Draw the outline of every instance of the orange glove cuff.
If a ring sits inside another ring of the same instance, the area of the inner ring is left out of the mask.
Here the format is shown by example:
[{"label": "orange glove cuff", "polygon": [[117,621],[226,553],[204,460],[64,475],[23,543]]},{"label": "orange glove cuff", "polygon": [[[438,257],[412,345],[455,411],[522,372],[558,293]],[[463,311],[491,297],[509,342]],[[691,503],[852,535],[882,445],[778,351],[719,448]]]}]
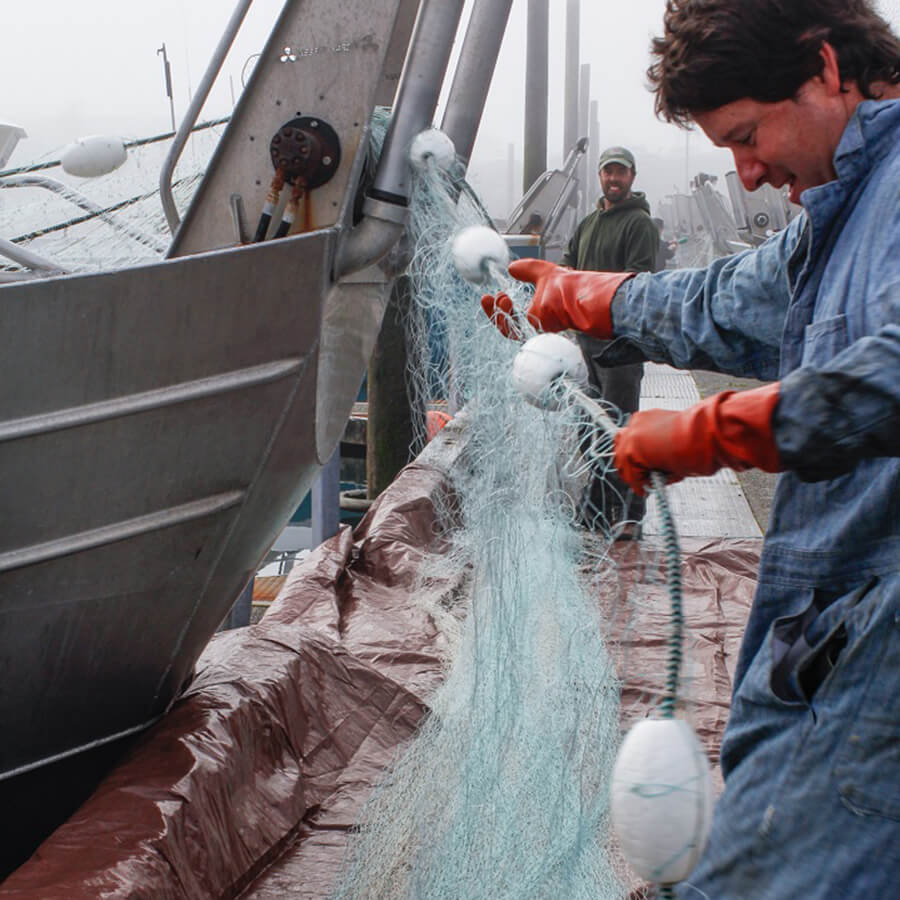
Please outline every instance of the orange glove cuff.
[{"label": "orange glove cuff", "polygon": [[776,382],[755,389],[739,392],[732,392],[717,404],[713,404],[714,417],[712,423],[712,432],[715,438],[717,468],[730,467],[738,471],[750,468],[757,468],[767,472],[779,472],[782,468],[772,430],[772,424],[781,384]]},{"label": "orange glove cuff", "polygon": [[623,479],[637,492],[643,494],[651,471],[662,471],[672,483],[688,476],[709,475],[726,466],[739,471],[753,467],[772,472],[781,471],[781,465],[772,430],[772,420],[777,403],[780,384],[776,382],[750,391],[719,393],[683,411],[649,410],[633,414],[628,423],[616,436],[614,462]]},{"label": "orange glove cuff", "polygon": [[535,295],[526,315],[536,329],[552,332],[574,329],[599,338],[608,339],[614,337],[610,307],[616,291],[621,284],[636,274],[631,272],[619,273],[585,272],[568,269],[540,259],[515,260],[509,267],[510,274],[521,280],[535,284]]},{"label": "orange glove cuff", "polygon": [[614,337],[614,332],[611,311],[611,305],[617,289],[624,282],[633,277],[637,273],[574,272],[568,272],[561,290],[563,304],[570,327],[597,338],[610,339]]}]

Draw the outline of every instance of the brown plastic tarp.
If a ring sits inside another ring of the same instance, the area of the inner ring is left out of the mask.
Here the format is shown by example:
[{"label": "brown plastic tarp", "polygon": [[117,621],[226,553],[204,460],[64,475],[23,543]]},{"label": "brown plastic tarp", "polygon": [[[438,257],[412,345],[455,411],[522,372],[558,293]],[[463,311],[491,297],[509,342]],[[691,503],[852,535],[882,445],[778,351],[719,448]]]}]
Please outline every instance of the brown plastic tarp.
[{"label": "brown plastic tarp", "polygon": [[[162,721],[149,731],[73,817],[46,840],[32,858],[0,885],[0,897],[74,900],[102,898],[327,897],[339,866],[347,831],[383,767],[413,733],[427,709],[427,698],[443,676],[444,641],[411,593],[426,555],[441,552],[433,502],[445,489],[446,461],[431,447],[381,497],[354,532],[344,529],[295,568],[275,603],[259,625],[217,635],[201,657],[194,682]],[[694,541],[683,546],[687,660],[686,690],[694,723],[714,757],[724,723],[737,644],[752,594],[761,541]],[[639,619],[633,618],[617,651],[625,680],[623,706],[627,719],[644,714],[658,699],[669,625],[665,587],[651,588]],[[647,560],[639,544],[615,545],[619,587],[644,576]],[[427,587],[441,597],[459,591],[459,585],[431,578]],[[434,444],[452,448],[455,439],[452,425]],[[598,603],[614,602],[600,590]]]}]

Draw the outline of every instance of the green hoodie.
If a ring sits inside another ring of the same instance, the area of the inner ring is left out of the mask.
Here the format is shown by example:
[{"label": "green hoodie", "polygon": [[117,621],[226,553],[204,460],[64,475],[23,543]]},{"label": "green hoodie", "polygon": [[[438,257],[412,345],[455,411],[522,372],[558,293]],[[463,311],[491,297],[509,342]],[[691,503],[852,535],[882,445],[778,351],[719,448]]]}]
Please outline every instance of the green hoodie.
[{"label": "green hoodie", "polygon": [[559,264],[582,270],[619,272],[626,271],[654,271],[660,239],[659,231],[650,218],[650,208],[642,192],[633,192],[629,198],[608,209],[601,208],[602,198],[597,205],[597,209],[579,223]]}]

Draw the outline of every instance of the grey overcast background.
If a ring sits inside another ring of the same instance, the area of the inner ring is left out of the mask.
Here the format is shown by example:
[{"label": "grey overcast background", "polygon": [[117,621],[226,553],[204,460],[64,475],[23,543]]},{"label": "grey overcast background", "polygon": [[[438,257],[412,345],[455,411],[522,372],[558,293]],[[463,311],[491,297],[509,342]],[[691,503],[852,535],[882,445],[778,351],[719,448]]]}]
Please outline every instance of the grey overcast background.
[{"label": "grey overcast background", "polygon": [[[147,3],[124,0],[3,0],[3,22],[0,34],[0,120],[20,125],[29,133],[9,162],[14,165],[52,157],[73,139],[90,134],[118,134],[129,139],[169,130],[170,116],[158,48],[165,42],[172,68],[177,120],[182,116],[233,9],[232,0],[157,0]],[[729,153],[714,148],[700,132],[686,132],[656,120],[645,80],[650,38],[660,30],[665,0],[629,0],[625,3],[582,0],[580,61],[591,65],[591,98],[598,101],[601,145],[624,144],[634,149],[638,164],[637,188],[645,190],[653,206],[666,194],[685,187],[686,175],[704,171],[721,176],[732,167]],[[470,177],[494,215],[504,216],[521,192],[526,16],[528,0],[515,0],[471,165]],[[261,48],[283,0],[256,0],[202,114],[204,118],[227,114],[241,87],[241,77],[249,58]],[[563,154],[563,70],[565,50],[565,0],[550,0],[550,84],[548,157],[551,165],[559,164]],[[900,0],[881,0],[881,10],[898,27]],[[510,143],[515,161],[512,172],[508,163]]]}]

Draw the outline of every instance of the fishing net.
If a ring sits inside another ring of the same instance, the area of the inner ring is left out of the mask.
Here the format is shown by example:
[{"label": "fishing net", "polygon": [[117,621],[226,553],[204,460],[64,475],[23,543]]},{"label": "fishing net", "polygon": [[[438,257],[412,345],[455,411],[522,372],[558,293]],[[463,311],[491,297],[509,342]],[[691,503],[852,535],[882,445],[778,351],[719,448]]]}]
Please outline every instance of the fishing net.
[{"label": "fishing net", "polygon": [[[89,272],[123,268],[161,259],[172,238],[159,197],[159,173],[173,141],[171,134],[126,142],[128,157],[121,167],[106,175],[87,179],[69,175],[54,161],[9,170],[0,179],[0,236],[30,250],[72,272]],[[223,121],[199,125],[190,135],[173,176],[173,198],[181,215],[187,209],[225,126]]]},{"label": "fishing net", "polygon": [[[407,316],[410,336],[410,386],[418,408],[462,408],[467,447],[452,474],[451,499],[441,514],[448,549],[423,568],[421,579],[455,570],[467,597],[434,616],[448,638],[446,681],[430,700],[431,711],[416,737],[384,775],[360,818],[334,898],[605,898],[620,897],[634,886],[611,844],[608,814],[609,777],[620,735],[619,681],[606,640],[613,620],[620,636],[633,619],[617,589],[608,592],[602,614],[595,583],[617,586],[608,536],[574,527],[586,480],[604,476],[610,465],[610,440],[566,391],[556,397],[556,410],[541,409],[524,402],[509,380],[519,343],[503,338],[479,309],[481,290],[462,280],[453,263],[451,241],[462,227],[486,222],[480,204],[459,181],[459,172],[429,164],[418,174],[411,210],[409,275],[413,300]],[[524,287],[493,266],[484,288],[503,287],[522,308],[527,301]],[[653,551],[634,546],[646,556],[647,581],[660,580]]]},{"label": "fishing net", "polygon": [[[446,637],[446,677],[416,738],[383,774],[351,840],[335,898],[618,898],[636,885],[611,842],[609,821],[610,774],[620,736],[621,705],[618,674],[624,662],[616,642],[640,620],[640,596],[621,590],[608,532],[576,528],[586,484],[610,472],[609,438],[570,393],[560,393],[552,410],[531,406],[514,390],[509,375],[519,344],[505,339],[480,311],[480,290],[461,279],[453,263],[451,244],[461,227],[487,222],[482,206],[454,171],[429,163],[417,174],[409,227],[411,303],[407,315],[410,349],[410,388],[416,408],[448,408],[465,418],[466,448],[452,474],[445,508],[438,510],[447,548],[422,568],[421,581],[453,573],[466,590],[430,613]],[[2,211],[2,232],[78,271],[129,265],[160,256],[152,240],[169,241],[154,180],[167,146],[145,147],[114,174],[90,182],[92,201],[103,208],[130,200],[110,213],[151,241],[142,241],[98,215],[73,224],[66,199],[41,193]],[[175,179],[175,199],[183,210],[214,148],[216,133],[187,150]],[[526,288],[495,267],[487,273],[486,289],[504,288],[522,309],[527,303]],[[633,549],[642,560],[641,584],[661,581],[658,551],[643,543]],[[388,110],[377,110],[371,127],[372,156],[377,158],[388,120]],[[428,440],[424,421],[416,445]],[[653,673],[646,680],[661,682],[664,673]],[[21,197],[37,189],[16,187]]]}]

